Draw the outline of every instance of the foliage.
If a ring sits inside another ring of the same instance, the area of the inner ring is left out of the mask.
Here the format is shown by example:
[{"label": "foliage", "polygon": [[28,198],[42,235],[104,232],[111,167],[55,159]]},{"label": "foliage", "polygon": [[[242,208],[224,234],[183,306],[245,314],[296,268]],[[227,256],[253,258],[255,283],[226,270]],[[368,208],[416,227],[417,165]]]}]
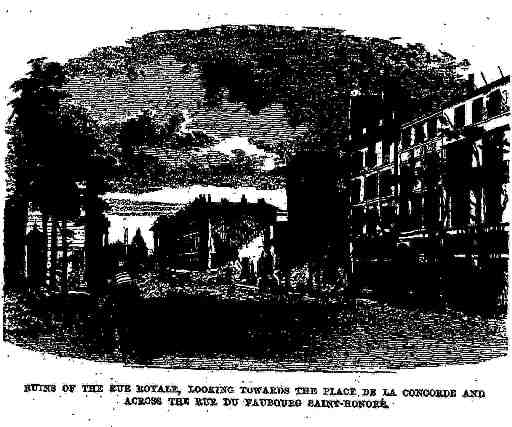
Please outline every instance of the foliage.
[{"label": "foliage", "polygon": [[11,136],[9,147],[10,152],[7,158],[8,164],[7,170],[18,193],[24,193],[28,191],[32,181],[36,180],[45,164],[50,156],[48,149],[58,131],[58,109],[60,102],[67,96],[62,90],[62,86],[66,80],[64,71],[60,64],[52,62],[46,62],[46,58],[39,58],[29,61],[31,68],[26,77],[20,79],[12,84],[11,88],[18,96],[8,103],[12,108],[12,113],[6,130]]},{"label": "foliage", "polygon": [[112,173],[113,162],[100,143],[102,137],[100,129],[85,109],[68,101],[68,94],[61,89],[66,80],[65,70],[59,63],[47,62],[44,57],[29,61],[31,68],[27,76],[13,83],[11,88],[19,95],[10,102],[13,110],[8,130],[11,136],[7,161],[8,172],[14,185],[12,189],[18,195],[22,194],[47,213],[59,216],[78,216],[80,203],[78,183],[92,179],[101,183],[104,177]]}]

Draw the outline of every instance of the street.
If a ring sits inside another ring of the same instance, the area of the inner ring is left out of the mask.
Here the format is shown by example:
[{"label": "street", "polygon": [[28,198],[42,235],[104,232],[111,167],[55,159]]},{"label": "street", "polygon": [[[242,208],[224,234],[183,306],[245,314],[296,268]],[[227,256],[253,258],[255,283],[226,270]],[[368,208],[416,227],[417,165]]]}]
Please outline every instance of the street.
[{"label": "street", "polygon": [[[160,308],[169,320],[167,324],[159,323],[164,321],[156,306],[147,307],[137,318],[140,339],[130,355],[122,355],[116,347],[111,351],[102,350],[93,339],[85,321],[65,328],[59,320],[43,321],[33,316],[21,315],[22,311],[15,311],[13,304],[6,303],[5,339],[23,347],[45,352],[102,361],[111,361],[174,368],[328,371],[374,371],[481,362],[505,355],[508,351],[504,317],[486,319],[475,315],[468,315],[448,310],[437,313],[408,308],[401,308],[358,298],[335,313],[331,312],[319,322],[308,320],[296,320],[282,324],[277,321],[271,307],[264,307],[265,313],[257,318],[268,316],[267,322],[257,323],[232,316],[253,316],[260,308],[252,307],[252,314],[244,307],[232,308],[224,306],[215,309],[198,306],[198,310],[210,310],[206,315],[194,317],[189,307],[183,308],[191,314],[184,318],[180,312],[171,313],[164,303]],[[225,316],[214,315],[216,309],[224,309]]]}]

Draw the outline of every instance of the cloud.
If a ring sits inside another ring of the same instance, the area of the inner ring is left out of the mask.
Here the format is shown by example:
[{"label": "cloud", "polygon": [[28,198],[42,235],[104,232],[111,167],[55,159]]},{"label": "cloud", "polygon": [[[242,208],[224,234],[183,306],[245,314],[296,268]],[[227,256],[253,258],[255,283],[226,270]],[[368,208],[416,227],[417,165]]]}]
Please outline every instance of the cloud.
[{"label": "cloud", "polygon": [[244,104],[232,102],[224,98],[218,107],[213,108],[204,105],[204,90],[197,69],[187,73],[183,72],[184,64],[175,60],[172,56],[165,56],[141,67],[141,73],[135,78],[130,78],[124,74],[109,76],[89,74],[79,74],[73,77],[66,87],[74,100],[90,108],[96,119],[103,121],[119,121],[131,116],[139,114],[146,109],[154,112],[156,118],[164,120],[166,116],[180,112],[186,112],[186,122],[182,127],[182,131],[200,130],[221,140],[239,137],[267,145],[271,149],[272,145],[295,139],[306,132],[306,126],[292,127],[288,122],[287,115],[283,105],[273,104],[265,108],[257,115],[251,115]]},{"label": "cloud", "polygon": [[234,151],[239,150],[243,151],[246,155],[253,156],[263,156],[267,154],[267,152],[250,143],[247,137],[243,137],[235,136],[236,137],[231,137],[224,140],[211,147],[210,150],[217,151],[225,154],[231,156],[235,155]]},{"label": "cloud", "polygon": [[228,156],[232,157],[236,156],[236,152],[243,152],[244,156],[256,157],[260,160],[259,165],[260,163],[259,169],[268,171],[274,169],[275,167],[276,160],[278,156],[274,153],[270,153],[250,142],[247,137],[234,136],[226,139],[206,149],[202,149],[203,153],[216,151]]},{"label": "cloud", "polygon": [[186,204],[191,202],[201,194],[207,195],[211,195],[212,201],[217,202],[224,198],[234,202],[240,201],[243,194],[250,203],[256,203],[260,198],[264,198],[266,202],[284,210],[287,210],[287,198],[285,189],[267,190],[258,189],[254,187],[240,187],[236,188],[230,187],[220,187],[211,185],[207,186],[201,185],[194,185],[186,188],[167,188],[160,190],[141,194],[121,193],[108,193],[103,197],[106,199],[131,200],[145,202],[152,202]]}]

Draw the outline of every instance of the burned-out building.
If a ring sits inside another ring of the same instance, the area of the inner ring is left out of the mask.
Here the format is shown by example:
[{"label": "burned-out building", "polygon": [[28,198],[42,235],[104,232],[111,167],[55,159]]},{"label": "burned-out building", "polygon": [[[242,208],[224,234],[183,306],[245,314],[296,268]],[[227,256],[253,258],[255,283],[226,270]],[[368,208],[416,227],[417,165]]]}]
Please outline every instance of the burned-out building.
[{"label": "burned-out building", "polygon": [[348,169],[345,173],[347,177],[346,189],[348,193],[350,224],[349,234],[350,238],[350,263],[353,280],[359,284],[366,282],[377,282],[372,278],[380,275],[388,264],[392,246],[390,238],[395,231],[395,224],[397,212],[397,192],[395,184],[396,168],[396,141],[399,125],[399,110],[397,103],[381,94],[357,95],[351,99],[350,118],[350,134],[345,164]]},{"label": "burned-out building", "polygon": [[[507,200],[510,128],[509,75],[476,89],[471,76],[465,94],[434,111],[400,124],[393,108],[388,108],[382,98],[356,97],[351,102],[350,177],[346,186],[350,195],[351,231],[350,235],[351,263],[354,282],[360,287],[367,287],[383,295],[414,295],[428,299],[444,298],[455,304],[486,300],[491,307],[504,298],[508,257],[508,223],[504,216]],[[390,279],[383,283],[382,276]]]},{"label": "burned-out building", "polygon": [[169,268],[191,270],[204,270],[221,266],[237,259],[239,250],[260,235],[264,245],[273,245],[273,232],[276,221],[277,208],[261,199],[256,203],[251,203],[244,197],[238,202],[233,202],[223,199],[219,202],[213,202],[209,196],[201,195],[183,209],[179,211],[174,215],[163,215],[156,220],[152,228],[154,239],[154,252],[158,267],[163,270]]},{"label": "burned-out building", "polygon": [[[445,278],[446,284],[440,291],[457,301],[464,295],[471,299],[489,299],[491,304],[504,295],[508,257],[508,223],[504,215],[507,200],[508,171],[510,158],[510,75],[475,89],[471,75],[466,96],[446,104],[443,108],[402,124],[397,158],[400,244],[405,245],[411,250],[418,268]],[[455,283],[465,283],[459,287]]]}]

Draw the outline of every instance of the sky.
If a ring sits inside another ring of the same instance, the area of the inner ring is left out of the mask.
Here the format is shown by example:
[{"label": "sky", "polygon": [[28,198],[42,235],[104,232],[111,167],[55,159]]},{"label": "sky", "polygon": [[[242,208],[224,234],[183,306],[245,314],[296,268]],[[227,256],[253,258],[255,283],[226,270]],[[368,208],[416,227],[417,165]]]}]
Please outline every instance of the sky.
[{"label": "sky", "polygon": [[[204,103],[204,91],[197,68],[193,66],[193,73],[182,73],[184,65],[171,56],[165,56],[141,67],[139,74],[135,79],[131,79],[125,74],[110,77],[80,74],[72,79],[66,87],[74,99],[82,105],[89,107],[93,116],[104,121],[118,121],[137,114],[146,109],[151,110],[156,116],[164,119],[168,115],[181,111],[186,113],[187,120],[182,129],[183,131],[198,130],[216,138],[219,142],[215,147],[209,149],[230,155],[233,149],[239,149],[248,154],[254,151],[250,144],[281,144],[296,140],[306,132],[305,125],[294,129],[288,122],[284,108],[279,104],[270,105],[259,114],[251,115],[244,104],[230,102],[224,97],[219,108],[208,108]],[[391,37],[399,43],[413,42],[397,28],[382,28],[383,20],[375,20],[375,13],[369,13],[363,23],[354,19],[354,32],[369,36],[373,35],[383,38]],[[459,54],[460,58],[466,57],[468,52],[478,50],[479,40],[475,37],[476,29],[481,28],[483,34],[493,28],[495,18],[486,13],[480,20],[472,19],[470,15],[465,22],[466,27],[474,28],[472,34],[467,36],[466,43]],[[428,42],[420,40],[433,50],[451,51],[454,47],[449,35],[455,32],[448,18],[441,21],[439,31],[433,31]],[[493,65],[487,62],[489,50],[480,53],[471,71],[477,71],[477,81],[481,79],[480,71],[484,71],[490,80],[496,78],[498,73],[497,64]],[[322,19],[328,17],[333,26],[342,26],[351,10],[319,14]],[[426,20],[423,14],[408,18],[418,26],[422,26]],[[273,168],[275,159],[269,154],[263,168],[268,170]],[[469,3],[463,8],[459,8],[459,12],[467,13],[472,9]],[[391,11],[389,5],[394,2],[387,3],[387,12]],[[288,21],[288,16],[285,12],[284,21]],[[293,25],[297,27],[302,26],[300,22]],[[495,68],[489,71],[489,65]],[[460,33],[459,26],[455,33]]]},{"label": "sky", "polygon": [[138,115],[145,109],[151,110],[156,120],[164,120],[167,115],[182,112],[185,119],[181,127],[180,132],[202,131],[218,140],[218,145],[200,151],[217,151],[231,156],[234,149],[242,150],[248,155],[258,155],[267,157],[263,169],[273,169],[275,155],[256,148],[255,143],[276,143],[293,140],[305,132],[306,128],[302,126],[295,129],[288,124],[284,108],[279,104],[274,104],[264,109],[257,115],[251,115],[243,103],[232,103],[224,99],[217,109],[203,107],[204,91],[197,72],[185,73],[181,71],[185,64],[177,61],[172,56],[166,56],[141,68],[141,75],[132,81],[125,75],[106,77],[80,75],[70,79],[66,87],[73,99],[89,109],[95,119],[106,122],[118,121]]},{"label": "sky", "polygon": [[271,143],[275,141],[293,139],[305,131],[304,127],[294,129],[288,124],[283,107],[279,104],[274,104],[255,115],[251,115],[243,103],[233,103],[224,99],[217,109],[206,108],[203,104],[204,91],[197,71],[183,74],[182,69],[185,64],[177,61],[172,56],[165,56],[156,61],[141,67],[141,75],[131,82],[126,75],[110,77],[101,77],[80,75],[70,80],[66,88],[74,98],[90,108],[92,114],[100,120],[111,121],[121,120],[140,113],[144,109],[151,109],[158,118],[174,112],[185,111],[189,119],[186,129],[201,130],[214,137],[221,139],[236,137],[249,138],[255,141]]},{"label": "sky", "polygon": [[[128,2],[91,0],[87,2],[71,3],[56,1],[22,1],[4,0],[0,9],[0,28],[2,39],[10,42],[3,43],[2,51],[10,60],[1,72],[7,83],[19,77],[27,70],[26,62],[29,58],[41,56],[64,62],[68,59],[83,56],[96,47],[123,44],[128,38],[163,29],[198,28],[223,24],[251,24],[260,23],[296,26],[320,26],[343,28],[348,33],[386,38],[398,36],[408,42],[421,42],[434,51],[441,49],[449,51],[457,56],[470,58],[478,77],[481,69],[485,72],[489,80],[498,77],[497,64],[510,71],[507,63],[509,16],[507,2],[495,0],[482,1],[444,1],[434,0],[415,8],[414,2],[404,0],[337,2],[319,0],[298,6],[292,1],[274,1],[262,0],[256,3],[243,4],[233,1],[218,1],[214,4],[192,0],[181,6],[162,1]],[[5,100],[10,98],[6,83],[1,89]]]},{"label": "sky", "polygon": [[139,229],[148,249],[153,251],[154,247],[153,235],[150,229],[157,218],[156,216],[133,216],[111,215],[107,215],[108,221],[110,222],[109,231],[109,242],[113,243],[118,241],[123,242],[124,240],[124,229],[128,229],[128,239],[130,243],[138,230]]},{"label": "sky", "polygon": [[105,194],[104,198],[121,199],[126,199],[144,202],[180,203],[185,204],[191,202],[200,195],[210,195],[213,202],[218,202],[225,198],[232,202],[240,201],[243,195],[244,195],[249,203],[255,203],[262,197],[267,202],[283,210],[287,210],[287,204],[286,193],[284,189],[272,190],[262,190],[251,187],[239,187],[241,188],[194,185],[186,188],[168,188],[136,195],[127,193],[109,193]]},{"label": "sky", "polygon": [[[27,59],[43,56],[62,62],[87,55],[95,47],[122,45],[126,40],[152,31],[185,28],[195,29],[224,24],[264,24],[287,25],[295,27],[316,26],[340,28],[351,34],[384,38],[401,37],[398,42],[422,43],[435,52],[440,49],[470,60],[477,84],[481,84],[480,71],[484,72],[489,81],[499,77],[498,65],[507,73],[511,71],[508,41],[509,14],[507,2],[494,0],[480,1],[433,1],[418,3],[404,0],[341,2],[319,0],[298,5],[291,1],[261,0],[250,4],[231,1],[202,2],[191,0],[180,6],[163,1],[127,2],[91,0],[87,2],[34,1],[4,0],[0,8],[0,34],[5,62],[0,70],[2,102],[0,120],[5,123],[10,112],[5,103],[14,97],[8,86],[28,70]],[[74,81],[75,90],[105,117],[118,117],[137,113],[143,107],[149,107],[157,111],[169,106],[186,110],[191,115],[186,129],[201,129],[220,140],[215,148],[226,153],[234,148],[253,150],[248,140],[257,137],[270,140],[297,136],[304,129],[291,129],[284,118],[284,109],[279,105],[273,105],[256,116],[250,116],[244,106],[224,101],[219,110],[214,114],[198,107],[203,91],[195,75],[178,73],[182,65],[167,57],[147,67],[145,79],[130,87],[134,102],[121,104],[118,97],[109,97],[107,91],[122,91],[126,81]],[[184,197],[170,191],[145,196],[158,200]],[[213,192],[220,195],[239,198],[242,191],[216,188]],[[202,188],[191,188],[185,192],[187,200],[206,189]],[[276,197],[281,205],[284,192]],[[5,142],[2,147],[5,156]]]},{"label": "sky", "polygon": [[[93,0],[77,3],[49,0],[42,2],[34,0],[3,0],[0,12],[1,31],[7,36],[2,40],[16,40],[3,46],[5,53],[14,60],[18,59],[23,64],[26,57],[46,56],[61,61],[87,54],[92,49],[99,46],[122,44],[127,38],[162,29],[193,28],[233,23],[248,24],[260,23],[298,26],[321,26],[343,28],[350,33],[383,37],[401,36],[404,40],[424,43],[435,50],[439,48],[448,50],[459,56],[466,56],[489,69],[504,62],[503,53],[508,41],[509,7],[506,1],[499,0],[475,1],[448,1],[434,0],[420,4],[406,0],[339,2],[320,0],[299,5],[293,1],[263,0],[247,4],[232,0],[220,0],[213,3],[195,0],[190,0],[182,5],[171,5],[165,1],[146,0],[143,5],[139,2]],[[23,65],[17,64],[13,69],[23,72]]]},{"label": "sky", "polygon": [[[484,72],[489,81],[499,77],[497,66],[501,66],[505,73],[511,72],[508,42],[508,11],[507,2],[491,0],[485,2],[469,1],[442,1],[434,0],[417,7],[411,1],[393,0],[382,2],[361,1],[346,3],[319,0],[297,6],[291,1],[272,1],[262,0],[253,4],[242,4],[232,1],[219,1],[214,4],[192,0],[181,6],[171,6],[166,2],[147,0],[141,8],[140,3],[91,1],[77,4],[54,1],[41,2],[4,0],[0,9],[0,34],[5,42],[1,45],[6,60],[0,72],[2,84],[0,89],[3,102],[0,118],[5,123],[10,112],[5,103],[14,96],[8,88],[11,82],[23,75],[28,70],[27,59],[43,56],[62,62],[84,56],[96,47],[122,45],[126,40],[152,31],[185,28],[194,29],[224,24],[251,24],[260,23],[293,26],[297,28],[308,26],[334,27],[344,29],[348,33],[362,36],[401,37],[400,42],[423,43],[434,52],[441,49],[472,62],[477,84],[481,84],[480,71]],[[238,146],[250,151],[249,141],[256,137],[271,140],[299,135],[304,129],[291,129],[284,118],[284,109],[279,105],[273,105],[256,116],[250,116],[243,105],[224,102],[215,114],[197,107],[203,94],[196,75],[177,72],[182,67],[170,58],[162,58],[158,63],[148,66],[145,80],[130,86],[135,104],[119,103],[117,97],[100,97],[107,90],[122,90],[123,82],[75,81],[75,91],[103,114],[113,117],[132,114],[140,110],[142,106],[151,106],[156,110],[165,108],[169,103],[189,112],[191,120],[186,126],[190,129],[202,129],[219,139],[218,149],[226,151]],[[233,127],[235,121],[240,125]]]},{"label": "sky", "polygon": [[[96,47],[122,45],[126,40],[152,31],[185,28],[197,28],[225,24],[265,24],[288,25],[296,27],[317,26],[341,28],[352,34],[385,38],[401,37],[403,42],[421,42],[433,51],[446,50],[461,58],[466,57],[472,62],[478,84],[481,84],[480,71],[484,71],[489,81],[499,77],[498,64],[506,72],[510,71],[510,55],[507,55],[509,16],[507,2],[494,0],[482,1],[443,1],[435,0],[420,4],[405,0],[338,2],[320,0],[303,4],[299,7],[292,1],[262,1],[246,4],[233,1],[218,1],[214,3],[191,0],[180,6],[163,1],[128,2],[91,0],[87,2],[73,3],[58,1],[22,1],[4,0],[0,9],[0,33],[4,41],[2,49],[7,61],[0,71],[2,78],[1,94],[4,101],[13,98],[7,86],[27,71],[27,59],[42,56],[62,62],[85,55]],[[220,138],[253,136],[255,129],[270,122],[272,117],[281,125],[284,114],[280,106],[273,106],[258,116],[250,117],[244,107],[239,105],[223,105],[224,112],[230,115],[238,114],[237,120],[243,122],[246,133],[229,131],[229,126],[222,126],[223,118],[222,108],[216,123],[209,114],[195,111],[195,102],[200,95],[194,77],[181,74],[183,86],[192,88],[193,95],[185,102],[176,91],[169,102],[190,103],[186,106],[194,115],[194,126],[214,133],[224,128]],[[151,90],[158,96],[142,93],[141,99],[159,100],[159,95],[169,92],[169,80],[158,80],[158,74],[170,64],[156,64],[148,75],[152,80]],[[84,91],[97,98],[97,92],[105,89],[109,83],[92,85],[81,82]],[[289,135],[292,130],[273,125],[259,134],[275,131],[280,135]],[[8,118],[8,109],[3,109],[1,119]],[[143,86],[133,89],[136,93]]]},{"label": "sky", "polygon": [[[262,197],[266,202],[275,206],[282,210],[287,210],[287,205],[286,192],[284,189],[278,190],[261,190],[250,187],[238,188],[206,186],[195,185],[187,188],[169,188],[151,192],[136,195],[127,193],[108,193],[103,196],[107,199],[125,199],[143,202],[180,203],[184,205],[191,202],[200,195],[210,195],[213,202],[218,202],[223,198],[227,199],[232,202],[239,202],[244,194],[249,203],[255,203]],[[130,242],[136,232],[137,228],[141,228],[141,233],[149,249],[153,249],[153,235],[150,229],[157,217],[155,216],[139,216],[107,215],[110,222],[109,233],[109,240],[113,242],[118,240],[123,241],[124,231],[125,226],[128,230],[128,236]]]},{"label": "sky", "polygon": [[224,98],[217,108],[207,108],[204,104],[204,90],[197,70],[190,73],[183,73],[182,69],[186,64],[177,61],[171,56],[165,56],[140,68],[140,76],[131,81],[125,74],[108,77],[89,75],[79,75],[71,79],[66,86],[73,99],[89,109],[95,119],[106,122],[120,121],[139,114],[144,110],[151,110],[156,120],[165,120],[166,116],[182,112],[186,120],[182,125],[181,132],[202,131],[219,142],[213,147],[199,151],[218,151],[230,156],[235,149],[242,150],[248,155],[257,155],[267,157],[261,169],[268,170],[273,169],[275,154],[257,148],[255,144],[277,144],[295,140],[306,131],[306,126],[291,127],[288,121],[285,110],[281,104],[272,104],[256,115],[251,115],[244,104],[229,102]]}]

